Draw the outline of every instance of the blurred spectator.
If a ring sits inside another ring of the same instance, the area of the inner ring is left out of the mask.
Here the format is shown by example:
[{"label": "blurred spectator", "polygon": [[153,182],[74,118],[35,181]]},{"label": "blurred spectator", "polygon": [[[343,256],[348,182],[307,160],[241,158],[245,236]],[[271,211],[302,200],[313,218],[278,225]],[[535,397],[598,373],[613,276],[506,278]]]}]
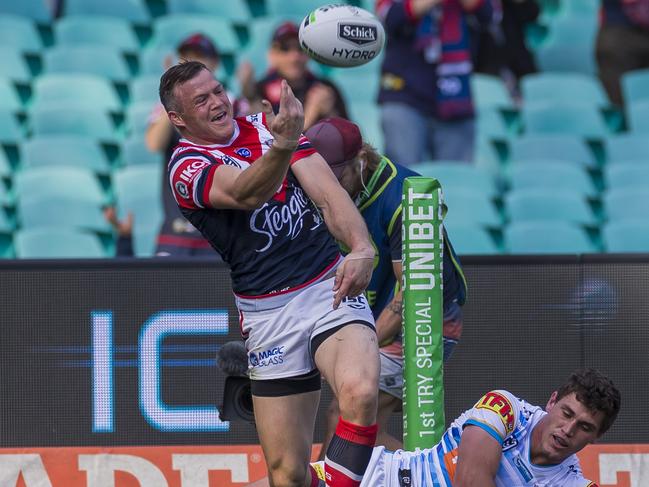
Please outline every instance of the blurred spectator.
[{"label": "blurred spectator", "polygon": [[624,104],[620,83],[620,76],[628,71],[649,67],[649,0],[602,0],[602,11],[601,22],[596,45],[596,55],[599,71],[599,76],[611,102],[620,107]]},{"label": "blurred spectator", "polygon": [[469,162],[473,159],[475,127],[473,106],[470,88],[471,64],[470,36],[467,20],[469,13],[486,28],[499,20],[500,11],[497,0],[377,0],[377,12],[386,27],[387,41],[382,70],[379,98],[386,156],[407,166],[428,159],[459,160]]},{"label": "blurred spectator", "polygon": [[248,113],[255,113],[261,111],[261,99],[267,99],[272,105],[276,113],[279,106],[281,79],[286,79],[294,94],[303,103],[305,120],[304,124],[305,130],[322,118],[337,116],[347,118],[347,112],[344,101],[339,91],[333,83],[327,80],[318,78],[308,69],[307,65],[309,58],[300,46],[298,36],[298,26],[291,22],[284,22],[277,27],[273,34],[270,47],[268,52],[269,72],[259,81],[255,81],[252,66],[247,62],[241,64],[238,70],[238,75],[243,97],[250,106],[243,110]]},{"label": "blurred spectator", "polygon": [[537,71],[536,62],[526,43],[525,29],[527,25],[535,21],[540,13],[540,8],[536,0],[501,0],[502,8],[502,22],[487,30],[480,30],[476,32],[475,41],[474,66],[476,72],[498,76],[504,79],[512,92],[517,93],[519,80],[523,76]]},{"label": "blurred spectator", "polygon": [[[196,229],[182,216],[172,195],[166,177],[167,171],[162,170],[162,195],[164,214],[164,219],[157,242],[156,255],[161,256],[204,256],[217,257],[215,251]],[[162,152],[164,156],[163,160],[165,165],[170,160],[172,152],[180,139],[180,136],[169,120],[163,106],[158,102],[151,114],[145,137],[147,146],[152,152]],[[218,50],[207,36],[199,33],[186,38],[177,48],[178,61],[199,61],[206,65],[210,71],[216,72],[220,64],[220,56]],[[171,66],[172,61],[169,57],[165,63],[165,70]]]}]

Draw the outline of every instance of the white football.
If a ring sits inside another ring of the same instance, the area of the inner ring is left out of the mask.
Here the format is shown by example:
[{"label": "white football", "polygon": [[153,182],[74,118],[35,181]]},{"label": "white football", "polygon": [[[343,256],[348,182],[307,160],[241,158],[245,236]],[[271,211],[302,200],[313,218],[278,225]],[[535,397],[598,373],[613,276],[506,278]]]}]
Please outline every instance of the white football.
[{"label": "white football", "polygon": [[350,67],[362,65],[370,61],[379,55],[384,44],[385,34],[381,22],[371,13],[364,9],[349,5],[323,5],[306,16],[299,27],[299,40],[302,48],[310,57],[323,64],[340,67]]}]

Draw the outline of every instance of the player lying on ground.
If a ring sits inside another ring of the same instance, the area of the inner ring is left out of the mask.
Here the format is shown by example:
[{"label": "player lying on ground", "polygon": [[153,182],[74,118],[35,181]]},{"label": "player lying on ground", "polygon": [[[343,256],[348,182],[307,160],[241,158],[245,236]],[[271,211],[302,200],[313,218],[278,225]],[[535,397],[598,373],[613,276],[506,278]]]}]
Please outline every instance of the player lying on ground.
[{"label": "player lying on ground", "polygon": [[[470,409],[459,416],[449,427],[439,443],[430,448],[413,452],[401,450],[391,451],[376,446],[360,487],[495,487],[529,486],[542,487],[596,487],[596,484],[583,477],[576,453],[603,435],[615,421],[620,407],[620,393],[609,379],[592,368],[574,371],[565,383],[552,393],[544,410],[538,406],[534,406],[504,390],[489,391]],[[248,487],[263,487],[268,485],[265,478]],[[311,465],[323,477],[322,462]]]}]

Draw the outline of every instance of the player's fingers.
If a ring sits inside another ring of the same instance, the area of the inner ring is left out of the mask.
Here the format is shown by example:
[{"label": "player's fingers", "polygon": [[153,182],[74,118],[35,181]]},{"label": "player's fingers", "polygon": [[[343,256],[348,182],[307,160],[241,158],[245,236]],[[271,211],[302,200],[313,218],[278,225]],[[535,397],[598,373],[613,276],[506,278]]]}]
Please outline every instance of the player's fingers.
[{"label": "player's fingers", "polygon": [[273,120],[275,116],[272,106],[272,104],[268,101],[269,100],[263,99],[261,103],[262,105],[262,111],[264,112],[268,124],[272,123]]}]

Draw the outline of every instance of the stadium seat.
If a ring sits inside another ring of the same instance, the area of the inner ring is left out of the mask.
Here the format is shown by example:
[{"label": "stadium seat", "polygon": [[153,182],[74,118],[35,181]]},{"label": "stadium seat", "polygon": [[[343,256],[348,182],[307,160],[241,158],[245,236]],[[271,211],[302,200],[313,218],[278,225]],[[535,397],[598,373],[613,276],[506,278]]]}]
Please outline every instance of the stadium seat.
[{"label": "stadium seat", "polygon": [[0,14],[8,14],[18,16],[25,17],[40,24],[48,24],[52,21],[54,12],[55,2],[39,0],[21,0],[19,1],[3,1],[0,7]]},{"label": "stadium seat", "polygon": [[79,135],[92,137],[103,142],[111,143],[118,139],[119,135],[109,114],[101,109],[95,109],[88,107],[67,107],[67,105],[60,105],[48,104],[47,106],[34,108],[31,112],[30,123],[34,135]]},{"label": "stadium seat", "polygon": [[593,44],[579,42],[574,44],[550,44],[541,46],[536,50],[535,55],[539,69],[543,71],[572,72],[594,75],[596,71],[596,65]]},{"label": "stadium seat", "polygon": [[545,102],[568,103],[580,103],[591,104],[598,107],[603,107],[609,105],[607,96],[597,78],[580,73],[569,73],[543,72],[524,76],[521,80],[521,89],[525,103]]},{"label": "stadium seat", "polygon": [[649,187],[633,188],[623,188],[612,188],[604,194],[604,205],[605,211],[608,221],[618,221],[626,219],[647,219],[647,202],[649,202]]},{"label": "stadium seat", "polygon": [[19,95],[12,82],[7,78],[0,78],[0,109],[16,112],[23,110],[23,107]]},{"label": "stadium seat", "polygon": [[179,14],[183,13],[194,14],[204,14],[218,16],[222,18],[238,24],[247,24],[252,17],[248,4],[245,0],[216,1],[210,0],[167,0],[167,9],[170,14]]},{"label": "stadium seat", "polygon": [[26,60],[21,51],[17,47],[1,45],[0,48],[0,79],[5,79],[24,84],[30,83],[32,77],[30,69]]},{"label": "stadium seat", "polygon": [[61,17],[53,26],[55,41],[58,46],[81,46],[96,45],[116,48],[123,52],[136,54],[140,48],[140,43],[130,23],[123,18],[92,15],[76,15]]},{"label": "stadium seat", "polygon": [[621,78],[621,86],[624,99],[626,103],[636,102],[642,100],[649,100],[649,69],[641,69],[624,73]]},{"label": "stadium seat", "polygon": [[130,136],[121,143],[121,159],[123,164],[127,166],[153,164],[162,166],[162,153],[152,152],[147,148],[142,133]]},{"label": "stadium seat", "polygon": [[55,227],[40,227],[17,231],[14,238],[16,256],[20,258],[100,258],[107,257],[99,239],[96,235],[78,230]]},{"label": "stadium seat", "polygon": [[473,192],[468,190],[456,189],[452,191],[444,191],[444,199],[448,209],[446,219],[451,225],[460,224],[474,224],[488,228],[495,229],[499,229],[502,224],[502,219],[492,200],[487,194]]},{"label": "stadium seat", "polygon": [[646,134],[625,133],[609,137],[604,141],[608,164],[624,163],[630,161],[635,161],[638,163],[649,163],[649,139]]},{"label": "stadium seat", "polygon": [[524,163],[528,161],[537,161],[540,159],[552,159],[594,168],[597,164],[596,158],[582,138],[573,135],[553,134],[526,134],[518,138],[512,139],[510,143],[511,150],[509,159],[514,164]]},{"label": "stadium seat", "polygon": [[357,103],[370,103],[375,104],[378,96],[380,77],[380,65],[371,63],[367,65],[373,65],[374,69],[368,70],[351,70],[337,69],[332,71],[329,77],[338,88],[342,94],[345,101],[348,106]]},{"label": "stadium seat", "polygon": [[126,132],[130,135],[141,135],[145,133],[148,125],[148,119],[151,114],[153,106],[150,102],[141,102],[130,105],[126,113]]},{"label": "stadium seat", "polygon": [[608,134],[608,130],[605,124],[603,117],[595,106],[586,104],[540,103],[525,104],[522,109],[522,116],[525,134],[571,134],[593,139],[602,138]]},{"label": "stadium seat", "polygon": [[292,16],[299,15],[302,19],[312,11],[323,5],[322,0],[266,0],[267,15],[272,16]]},{"label": "stadium seat", "polygon": [[12,110],[0,107],[0,142],[5,143],[15,144],[25,135],[22,127]]},{"label": "stadium seat", "polygon": [[102,0],[65,0],[64,7],[65,16],[80,15],[93,15],[110,16],[122,18],[137,24],[147,24],[151,21],[151,16],[146,4],[145,0],[112,0],[108,1]]},{"label": "stadium seat", "polygon": [[505,84],[501,78],[495,76],[477,73],[474,73],[471,77],[471,88],[473,96],[473,100],[475,105],[479,111],[490,108],[513,108],[513,102],[509,92]]},{"label": "stadium seat", "polygon": [[12,174],[12,168],[6,155],[4,150],[0,150],[0,179],[7,179],[11,178]]},{"label": "stadium seat", "polygon": [[24,196],[18,199],[17,210],[22,229],[36,228],[46,226],[54,226],[62,229],[66,228],[84,230],[106,234],[112,233],[112,227],[105,219],[100,206],[74,199],[74,196],[52,198],[38,194],[34,196]]},{"label": "stadium seat", "polygon": [[635,189],[649,188],[649,164],[645,163],[640,164],[633,162],[621,163],[610,165],[605,168],[606,181],[608,189],[626,189],[637,188]]},{"label": "stadium seat", "polygon": [[6,180],[8,178],[0,178],[0,211],[2,207],[13,207],[15,199],[13,193],[10,189]]},{"label": "stadium seat", "polygon": [[[36,26],[34,22],[27,17],[0,13],[0,46],[19,48],[22,52],[37,53],[43,48],[43,42]],[[22,3],[20,2],[5,2],[12,5]]]},{"label": "stadium seat", "polygon": [[361,102],[347,104],[350,119],[359,126],[364,141],[368,142],[380,152],[383,150],[383,133],[380,122],[380,112],[377,104],[369,101]]},{"label": "stadium seat", "polygon": [[153,36],[150,44],[155,47],[168,47],[174,50],[182,40],[195,33],[202,33],[210,37],[221,53],[235,54],[240,50],[241,46],[235,30],[229,20],[214,16],[193,14],[179,14],[160,17],[153,22]]},{"label": "stadium seat", "polygon": [[153,107],[153,104],[159,102],[159,92],[160,76],[157,74],[147,74],[134,79],[130,82],[130,100],[131,104],[142,102],[149,102]]},{"label": "stadium seat", "polygon": [[115,48],[110,46],[88,45],[66,45],[53,47],[45,51],[43,58],[44,73],[51,74],[69,74],[73,73],[97,75],[115,82],[125,83],[130,79],[131,75],[126,58]]},{"label": "stadium seat", "polygon": [[460,255],[486,255],[499,254],[500,250],[487,230],[481,226],[471,223],[457,223],[445,222],[445,226],[447,230],[454,249]]},{"label": "stadium seat", "polygon": [[3,208],[0,208],[0,233],[11,233],[13,230],[15,225],[8,216]]},{"label": "stadium seat", "polygon": [[36,107],[50,103],[64,103],[71,107],[83,106],[118,112],[123,109],[118,95],[116,91],[107,80],[99,76],[88,74],[50,74],[40,76],[35,80],[32,107]]},{"label": "stadium seat", "polygon": [[0,259],[5,258],[11,258],[14,256],[13,245],[13,223],[7,216],[4,210],[0,207]]},{"label": "stadium seat", "polygon": [[552,221],[562,221],[591,226],[596,226],[597,222],[593,212],[583,195],[578,194],[570,190],[559,190],[553,189],[525,189],[510,191],[505,197],[506,209],[510,222],[547,220]]},{"label": "stadium seat", "polygon": [[629,121],[629,128],[631,132],[645,134],[649,133],[649,99],[627,103],[626,107]]},{"label": "stadium seat", "polygon": [[158,80],[164,71],[167,64],[172,65],[178,62],[174,47],[170,46],[150,46],[140,50],[140,66],[139,75],[143,77],[146,76],[157,76]]},{"label": "stadium seat", "polygon": [[439,180],[445,193],[457,190],[464,190],[479,193],[483,193],[494,198],[497,194],[497,189],[494,181],[491,175],[486,169],[478,167],[472,164],[468,164],[457,161],[425,161],[409,167],[423,176],[435,178]]},{"label": "stadium seat", "polygon": [[607,252],[640,252],[644,253],[649,252],[649,227],[645,218],[641,219],[626,219],[608,222],[602,229],[602,233],[604,245]]},{"label": "stadium seat", "polygon": [[477,136],[499,141],[504,142],[515,136],[515,130],[509,128],[505,120],[504,116],[499,109],[491,107],[479,110],[476,115],[476,128]]},{"label": "stadium seat", "polygon": [[78,167],[38,167],[36,168],[26,168],[16,173],[14,180],[16,194],[19,200],[23,195],[37,191],[42,197],[57,198],[65,198],[73,194],[75,198],[94,205],[104,205],[107,201],[107,197],[101,187],[97,178],[91,170]]},{"label": "stadium seat", "polygon": [[76,135],[43,135],[33,137],[24,141],[21,145],[21,154],[22,164],[24,168],[39,167],[51,167],[68,166],[86,168],[91,170],[100,175],[108,175],[110,171],[110,164],[105,153],[97,142],[84,136]]},{"label": "stadium seat", "polygon": [[511,167],[510,178],[511,189],[515,191],[540,190],[551,191],[560,190],[573,191],[577,194],[592,198],[598,197],[598,193],[588,173],[580,166],[554,160],[539,160],[537,161],[529,161],[524,164],[516,164]]},{"label": "stadium seat", "polygon": [[514,254],[553,254],[592,253],[598,250],[583,228],[570,222],[562,221],[528,221],[512,223],[504,230],[506,252]]}]

